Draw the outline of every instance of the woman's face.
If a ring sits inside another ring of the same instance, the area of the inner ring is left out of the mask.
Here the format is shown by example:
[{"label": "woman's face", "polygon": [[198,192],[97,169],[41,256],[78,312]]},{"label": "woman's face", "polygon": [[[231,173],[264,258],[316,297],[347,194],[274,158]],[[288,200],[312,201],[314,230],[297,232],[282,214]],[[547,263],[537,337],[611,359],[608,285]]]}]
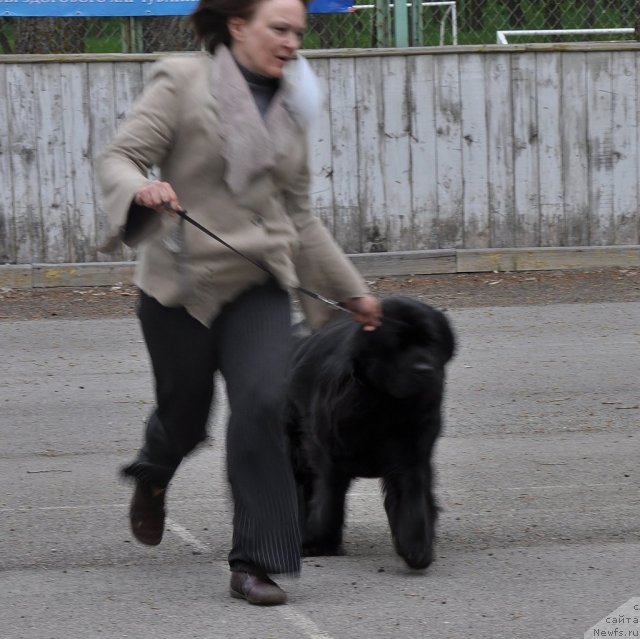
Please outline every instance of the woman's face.
[{"label": "woman's face", "polygon": [[253,16],[247,20],[237,17],[230,18],[228,24],[232,39],[231,50],[238,62],[251,71],[267,77],[280,78],[283,73],[283,68],[299,49],[306,24],[306,10],[302,0],[260,0],[256,6]]}]

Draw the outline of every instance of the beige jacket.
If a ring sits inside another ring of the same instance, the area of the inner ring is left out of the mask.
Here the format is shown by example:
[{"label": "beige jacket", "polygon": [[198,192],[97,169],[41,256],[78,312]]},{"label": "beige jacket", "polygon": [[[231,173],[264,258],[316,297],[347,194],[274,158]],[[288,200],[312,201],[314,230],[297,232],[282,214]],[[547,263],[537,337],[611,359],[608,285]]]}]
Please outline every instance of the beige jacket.
[{"label": "beige jacket", "polygon": [[[97,169],[111,230],[107,251],[119,241],[141,248],[135,279],[137,286],[166,306],[182,306],[204,325],[210,325],[222,306],[250,286],[265,281],[268,275],[180,218],[160,213],[131,203],[136,192],[149,181],[147,170],[154,165],[160,167],[161,179],[170,183],[189,215],[243,253],[264,264],[284,288],[295,288],[299,285],[340,301],[366,294],[368,290],[357,271],[310,209],[306,134],[286,104],[293,88],[284,81],[263,121],[247,84],[227,48],[221,45],[215,55],[173,56],[158,62],[132,114],[98,162]],[[300,296],[310,324],[319,326],[330,316],[330,308]]]}]

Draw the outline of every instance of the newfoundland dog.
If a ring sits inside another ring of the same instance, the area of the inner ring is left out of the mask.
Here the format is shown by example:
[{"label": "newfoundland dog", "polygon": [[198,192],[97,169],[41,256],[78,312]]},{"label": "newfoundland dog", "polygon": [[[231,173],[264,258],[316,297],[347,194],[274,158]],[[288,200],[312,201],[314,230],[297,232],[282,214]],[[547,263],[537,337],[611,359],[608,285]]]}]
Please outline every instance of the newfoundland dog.
[{"label": "newfoundland dog", "polygon": [[445,379],[445,366],[454,354],[455,340],[451,326],[442,312],[411,298],[396,296],[382,300],[383,324],[373,332],[366,332],[350,318],[344,318],[301,340],[295,351],[288,394],[286,423],[294,474],[298,488],[304,555],[342,555],[342,534],[346,493],[352,480],[358,477],[380,477],[384,494],[384,503],[396,551],[412,569],[426,568],[431,562],[437,509],[432,487],[432,450],[441,429],[441,408]]}]

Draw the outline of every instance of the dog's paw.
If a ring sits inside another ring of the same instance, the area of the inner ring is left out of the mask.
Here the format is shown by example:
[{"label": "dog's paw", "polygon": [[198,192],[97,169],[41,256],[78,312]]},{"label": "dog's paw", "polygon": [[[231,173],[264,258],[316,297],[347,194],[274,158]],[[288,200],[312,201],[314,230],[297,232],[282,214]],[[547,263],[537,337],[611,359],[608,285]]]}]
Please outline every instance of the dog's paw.
[{"label": "dog's paw", "polygon": [[302,551],[302,557],[329,556],[341,556],[345,554],[342,544],[337,544],[309,541],[303,542]]},{"label": "dog's paw", "polygon": [[423,570],[429,567],[429,566],[433,561],[433,554],[431,550],[422,550],[418,551],[411,551],[402,553],[401,555],[408,567],[417,570]]}]

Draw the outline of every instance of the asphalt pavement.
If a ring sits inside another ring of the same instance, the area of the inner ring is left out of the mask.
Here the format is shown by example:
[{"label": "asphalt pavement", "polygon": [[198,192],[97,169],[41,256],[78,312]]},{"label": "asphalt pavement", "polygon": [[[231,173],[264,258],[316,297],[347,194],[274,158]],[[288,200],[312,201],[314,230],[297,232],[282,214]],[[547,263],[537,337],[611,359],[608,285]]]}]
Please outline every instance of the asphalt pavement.
[{"label": "asphalt pavement", "polygon": [[130,487],[118,480],[117,469],[129,460],[140,443],[143,423],[152,405],[152,382],[146,353],[135,319],[0,321],[0,438],[0,639],[166,639],[251,639],[576,638],[630,598],[640,596],[640,433],[640,302],[465,309],[449,312],[461,345],[450,367],[446,404],[446,429],[436,452],[437,491],[442,509],[435,562],[426,572],[410,572],[394,554],[376,480],[358,480],[349,495],[345,557],[305,559],[301,578],[279,580],[291,597],[288,606],[263,609],[229,598],[226,558],[231,534],[229,497],[224,474],[224,407],[222,385],[207,444],[184,463],[170,489],[168,530],[159,548],[137,545],[126,528]]}]

